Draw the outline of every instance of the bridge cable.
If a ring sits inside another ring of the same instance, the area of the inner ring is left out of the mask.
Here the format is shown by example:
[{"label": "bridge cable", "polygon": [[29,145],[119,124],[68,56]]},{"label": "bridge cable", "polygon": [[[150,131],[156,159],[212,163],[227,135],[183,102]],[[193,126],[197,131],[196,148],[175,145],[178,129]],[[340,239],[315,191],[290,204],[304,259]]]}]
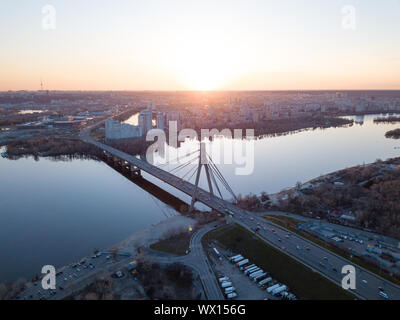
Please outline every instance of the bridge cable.
[{"label": "bridge cable", "polygon": [[183,181],[184,179],[188,174],[193,172],[193,170],[197,170],[195,169],[199,167],[195,166],[193,168],[189,169],[186,173],[182,178]]},{"label": "bridge cable", "polygon": [[223,198],[223,197],[220,190],[215,178],[212,168],[210,166],[211,171],[210,169],[210,175],[213,182],[221,198],[222,200]]},{"label": "bridge cable", "polygon": [[179,161],[184,158],[187,157],[188,157],[200,151],[199,149],[197,150],[196,150],[185,155],[179,156],[176,158],[172,160],[170,160],[163,164],[160,164],[159,167],[166,166],[166,165],[170,165],[172,162]]},{"label": "bridge cable", "polygon": [[229,185],[225,178],[224,178],[222,174],[215,164],[212,160],[210,156],[207,154],[208,157],[211,163],[211,165],[210,167],[215,169],[217,176],[221,181],[227,189],[229,193],[233,196],[236,201],[237,201],[236,195],[234,193],[232,189]]},{"label": "bridge cable", "polygon": [[196,169],[189,178],[188,181],[190,181],[192,177],[193,177],[196,172],[197,174],[198,168],[197,166]]},{"label": "bridge cable", "polygon": [[199,159],[198,158],[198,156],[194,158],[193,158],[182,164],[181,164],[178,166],[174,168],[167,172],[171,173],[176,170],[179,170],[185,167],[189,164],[195,160]]}]

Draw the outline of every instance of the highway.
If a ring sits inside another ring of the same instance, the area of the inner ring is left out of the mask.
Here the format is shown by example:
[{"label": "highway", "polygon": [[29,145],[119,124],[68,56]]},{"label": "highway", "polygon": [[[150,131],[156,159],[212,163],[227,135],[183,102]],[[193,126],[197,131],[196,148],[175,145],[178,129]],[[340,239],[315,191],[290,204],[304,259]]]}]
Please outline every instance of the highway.
[{"label": "highway", "polygon": [[[257,226],[261,226],[257,235],[263,240],[289,255],[334,282],[340,285],[344,275],[340,273],[344,265],[352,265],[351,262],[336,254],[298,235],[253,214],[246,214],[235,216],[234,221],[240,225],[253,232]],[[356,289],[352,290],[359,298],[373,300],[382,299],[378,294],[379,292],[378,287],[382,287],[388,295],[390,299],[400,300],[400,287],[363,268],[355,266],[356,272]]]}]

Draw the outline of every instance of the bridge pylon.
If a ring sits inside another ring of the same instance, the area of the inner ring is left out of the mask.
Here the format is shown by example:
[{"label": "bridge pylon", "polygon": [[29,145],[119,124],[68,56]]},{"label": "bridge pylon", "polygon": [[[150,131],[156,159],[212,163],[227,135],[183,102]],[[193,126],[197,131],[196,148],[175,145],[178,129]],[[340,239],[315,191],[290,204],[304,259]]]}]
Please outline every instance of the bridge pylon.
[{"label": "bridge pylon", "polygon": [[209,163],[207,158],[205,146],[206,146],[204,142],[200,142],[200,152],[198,165],[195,183],[195,188],[192,196],[191,205],[189,211],[190,212],[192,212],[194,208],[194,205],[197,200],[197,196],[198,188],[199,181],[202,167],[204,166],[205,171],[206,173],[207,181],[210,193],[214,196],[213,188],[211,180]]}]

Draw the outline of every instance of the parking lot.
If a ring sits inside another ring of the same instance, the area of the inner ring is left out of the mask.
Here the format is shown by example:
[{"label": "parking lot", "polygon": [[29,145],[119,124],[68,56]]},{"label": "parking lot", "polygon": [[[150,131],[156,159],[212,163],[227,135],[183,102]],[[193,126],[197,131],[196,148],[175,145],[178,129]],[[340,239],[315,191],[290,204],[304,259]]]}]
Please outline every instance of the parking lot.
[{"label": "parking lot", "polygon": [[[263,290],[252,280],[237,268],[235,264],[231,263],[228,259],[229,253],[225,252],[221,249],[217,249],[221,252],[221,259],[218,259],[216,255],[212,253],[210,255],[210,260],[217,278],[224,277],[224,276],[229,277],[229,281],[232,282],[232,285],[235,289],[237,296],[235,299],[244,300],[265,300],[263,299],[275,300],[280,299],[272,295]],[[224,294],[224,291],[221,287],[221,289]],[[275,282],[271,282],[271,286],[272,284]]]}]

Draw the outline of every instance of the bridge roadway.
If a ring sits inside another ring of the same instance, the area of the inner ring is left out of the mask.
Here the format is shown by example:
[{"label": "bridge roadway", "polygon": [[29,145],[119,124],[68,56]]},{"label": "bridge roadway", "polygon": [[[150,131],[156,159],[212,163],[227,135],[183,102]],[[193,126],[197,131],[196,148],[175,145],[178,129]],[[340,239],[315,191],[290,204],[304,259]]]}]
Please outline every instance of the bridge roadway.
[{"label": "bridge roadway", "polygon": [[[110,146],[95,140],[89,135],[89,131],[86,131],[81,134],[81,139],[86,142],[96,146],[106,152],[130,164],[172,186],[191,197],[194,193],[195,189],[195,185],[176,176],[149,163]],[[222,199],[199,187],[197,190],[196,200],[224,214],[224,209],[228,209],[236,213],[243,213],[243,210],[232,204]]]}]

